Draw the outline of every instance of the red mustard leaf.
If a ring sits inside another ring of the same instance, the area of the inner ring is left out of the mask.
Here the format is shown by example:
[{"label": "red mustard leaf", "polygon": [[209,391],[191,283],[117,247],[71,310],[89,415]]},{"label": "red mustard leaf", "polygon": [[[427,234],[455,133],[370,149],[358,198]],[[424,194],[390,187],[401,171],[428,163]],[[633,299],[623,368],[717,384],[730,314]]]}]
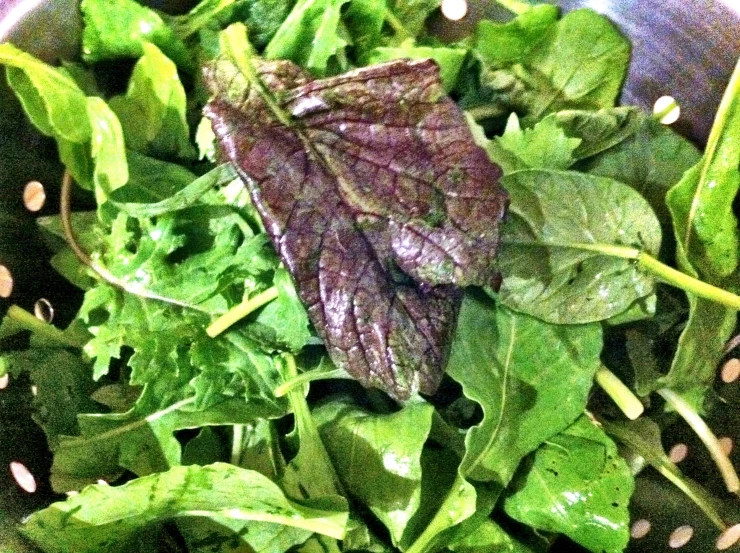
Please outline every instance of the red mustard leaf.
[{"label": "red mustard leaf", "polygon": [[274,244],[297,285],[298,292],[332,359],[366,386],[379,387],[397,399],[406,399],[417,391],[434,394],[441,380],[459,305],[460,285],[495,285],[498,276],[494,264],[499,238],[498,224],[505,211],[507,196],[498,184],[501,171],[474,142],[461,111],[444,93],[435,62],[402,60],[355,70],[333,78],[314,80],[289,61],[254,63],[259,80],[251,84],[232,62],[222,59],[207,67],[205,76],[213,96],[205,110],[226,157],[233,162],[248,187]]}]

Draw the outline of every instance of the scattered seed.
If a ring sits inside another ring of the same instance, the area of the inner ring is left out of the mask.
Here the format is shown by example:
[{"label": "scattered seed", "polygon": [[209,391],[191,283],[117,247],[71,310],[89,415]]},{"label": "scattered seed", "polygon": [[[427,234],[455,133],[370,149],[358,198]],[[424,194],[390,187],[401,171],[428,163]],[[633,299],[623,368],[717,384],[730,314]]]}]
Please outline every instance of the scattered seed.
[{"label": "scattered seed", "polygon": [[32,396],[36,397],[38,394],[38,389],[37,385],[31,385],[31,390]]},{"label": "scattered seed", "polygon": [[442,15],[452,21],[458,21],[465,17],[468,11],[468,5],[466,0],[443,0],[441,6]]},{"label": "scattered seed", "polygon": [[728,456],[731,454],[734,444],[732,437],[723,437],[718,440],[721,448],[724,453]]},{"label": "scattered seed", "polygon": [[690,525],[685,525],[677,528],[672,532],[669,538],[668,544],[670,548],[676,549],[681,548],[689,542],[693,536],[694,530]]},{"label": "scattered seed", "polygon": [[34,477],[25,465],[17,461],[10,462],[10,470],[17,484],[25,491],[29,493],[34,493],[37,488],[36,482]]},{"label": "scattered seed", "polygon": [[722,381],[725,383],[731,383],[737,380],[740,376],[740,359],[736,358],[732,358],[727,361],[723,365],[720,373]]},{"label": "scattered seed", "polygon": [[4,389],[8,387],[10,378],[10,375],[6,373],[1,377],[0,378],[0,389]]},{"label": "scattered seed", "polygon": [[45,190],[43,184],[35,180],[27,183],[23,192],[23,201],[26,208],[32,212],[37,212],[42,208],[45,202],[46,198]]},{"label": "scattered seed", "polygon": [[724,550],[728,549],[737,543],[740,538],[740,524],[736,524],[726,530],[721,534],[717,540],[716,545],[717,550]]},{"label": "scattered seed", "polygon": [[688,446],[682,443],[678,443],[673,446],[670,451],[668,456],[670,460],[674,463],[679,463],[685,459],[688,453]]},{"label": "scattered seed", "polygon": [[47,323],[51,323],[54,317],[54,311],[53,307],[50,302],[46,299],[43,298],[36,301],[34,305],[34,313],[37,318]]},{"label": "scattered seed", "polygon": [[662,117],[660,121],[662,124],[669,125],[676,122],[680,115],[680,108],[672,96],[663,96],[657,99],[653,108],[653,113],[656,114],[663,112],[670,108],[670,110]]},{"label": "scattered seed", "polygon": [[9,269],[5,265],[0,265],[0,297],[5,298],[9,297],[11,295],[13,287],[13,280],[12,275]]},{"label": "scattered seed", "polygon": [[632,524],[630,532],[631,537],[635,539],[639,539],[644,538],[648,534],[651,529],[651,524],[648,520],[644,519],[639,519]]}]

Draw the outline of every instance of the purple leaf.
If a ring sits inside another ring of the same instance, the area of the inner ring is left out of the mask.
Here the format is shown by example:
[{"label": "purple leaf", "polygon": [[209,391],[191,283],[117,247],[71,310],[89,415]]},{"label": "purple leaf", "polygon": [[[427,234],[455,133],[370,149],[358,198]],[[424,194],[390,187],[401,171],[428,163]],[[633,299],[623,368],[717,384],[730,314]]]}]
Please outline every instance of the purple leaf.
[{"label": "purple leaf", "polygon": [[507,195],[498,184],[501,171],[474,142],[461,111],[444,93],[437,66],[431,61],[396,61],[361,69],[327,79],[313,80],[290,61],[255,64],[261,82],[252,83],[228,60],[219,60],[206,69],[206,79],[214,97],[205,109],[226,156],[237,166],[276,248],[295,281],[299,293],[335,364],[345,369],[366,386],[380,387],[396,399],[406,399],[417,391],[434,394],[441,380],[459,305],[460,285],[496,285],[497,275],[494,262],[499,239],[498,225],[505,211]]}]

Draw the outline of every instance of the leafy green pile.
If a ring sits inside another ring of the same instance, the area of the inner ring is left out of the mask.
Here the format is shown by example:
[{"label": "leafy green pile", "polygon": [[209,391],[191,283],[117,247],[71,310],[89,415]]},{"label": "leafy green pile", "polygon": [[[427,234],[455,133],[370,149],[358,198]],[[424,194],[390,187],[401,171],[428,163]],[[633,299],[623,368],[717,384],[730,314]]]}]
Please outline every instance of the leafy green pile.
[{"label": "leafy green pile", "polygon": [[[629,59],[629,45],[606,19],[587,9],[560,16],[553,6],[506,2],[518,12],[509,22],[480,21],[471,37],[450,45],[427,33],[425,22],[438,11],[438,0],[204,0],[185,15],[164,15],[129,0],[83,0],[82,62],[52,68],[9,44],[0,45],[8,81],[35,127],[57,141],[60,158],[76,183],[96,200],[96,211],[71,213],[75,246],[63,238],[66,215],[39,219],[40,230],[55,247],[53,266],[86,293],[76,319],[64,330],[40,322],[17,306],[10,306],[0,328],[1,372],[28,373],[38,388],[38,419],[53,454],[53,490],[81,492],[32,515],[20,530],[45,551],[331,552],[546,551],[560,535],[593,552],[621,552],[627,545],[633,474],[612,438],[669,476],[723,529],[722,508],[666,459],[649,418],[631,422],[605,402],[590,401],[596,380],[620,404],[642,407],[617,374],[646,402],[657,395],[693,423],[711,400],[715,370],[737,322],[739,233],[732,205],[740,184],[740,71],[735,71],[704,154],[653,117],[630,107],[615,107]],[[318,78],[394,58],[435,59],[445,87],[463,108],[478,142],[502,169],[511,201],[498,260],[504,283],[499,291],[466,288],[442,388],[432,397],[415,396],[401,406],[376,390],[366,390],[333,367],[241,183],[230,165],[219,165],[213,133],[200,114],[208,98],[199,67],[222,54],[224,29],[239,30],[245,24],[252,47],[266,59],[289,59]],[[700,429],[731,490],[738,479],[709,429]],[[127,86],[118,91],[99,76],[112,61],[131,68]],[[603,347],[606,341],[622,344],[626,355],[616,357]],[[665,406],[652,400],[652,413],[660,415]],[[657,285],[658,279],[682,288],[685,292]],[[681,273],[667,266],[674,256]]]}]

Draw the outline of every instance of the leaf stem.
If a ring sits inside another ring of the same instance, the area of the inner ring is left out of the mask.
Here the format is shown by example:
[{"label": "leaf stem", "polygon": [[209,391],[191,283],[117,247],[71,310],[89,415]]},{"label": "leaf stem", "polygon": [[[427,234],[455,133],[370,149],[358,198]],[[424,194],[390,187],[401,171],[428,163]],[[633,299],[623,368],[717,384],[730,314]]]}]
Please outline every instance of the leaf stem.
[{"label": "leaf stem", "polygon": [[634,420],[640,417],[644,411],[644,406],[640,400],[635,395],[615,374],[606,367],[602,365],[597,371],[595,379],[597,383],[609,396],[622,411],[628,419]]},{"label": "leaf stem", "polygon": [[243,450],[244,438],[245,425],[241,424],[234,424],[232,427],[233,434],[232,439],[232,446],[230,460],[231,464],[238,466],[241,466],[241,462]]},{"label": "leaf stem", "polygon": [[62,330],[52,325],[41,320],[29,312],[17,305],[12,305],[8,308],[7,317],[31,332],[36,333],[54,341],[62,345],[81,349],[84,345],[68,338]]},{"label": "leaf stem", "polygon": [[740,480],[730,460],[723,450],[717,438],[699,414],[678,394],[666,388],[662,388],[656,392],[687,422],[704,444],[721,473],[727,489],[732,493],[738,493],[740,489]]},{"label": "leaf stem", "polygon": [[334,369],[329,371],[317,370],[313,370],[305,372],[294,377],[275,388],[273,394],[277,397],[283,397],[296,387],[304,384],[319,380],[334,379],[348,378],[347,372],[342,369]]},{"label": "leaf stem", "polygon": [[212,338],[217,336],[239,321],[247,316],[257,309],[279,297],[277,287],[273,286],[266,290],[240,303],[219,317],[206,329],[206,333]]}]

